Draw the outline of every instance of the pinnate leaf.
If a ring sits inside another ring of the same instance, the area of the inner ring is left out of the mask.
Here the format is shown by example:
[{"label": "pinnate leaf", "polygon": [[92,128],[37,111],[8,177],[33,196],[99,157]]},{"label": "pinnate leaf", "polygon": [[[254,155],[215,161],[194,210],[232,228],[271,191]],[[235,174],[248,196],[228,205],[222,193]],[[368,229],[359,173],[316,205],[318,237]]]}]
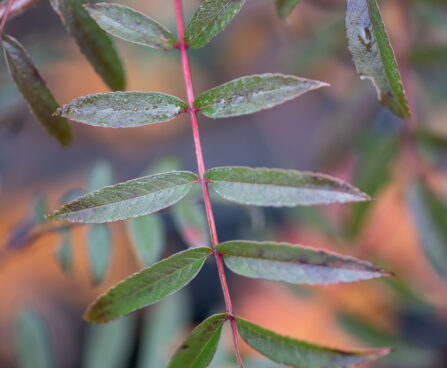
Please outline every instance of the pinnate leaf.
[{"label": "pinnate leaf", "polygon": [[50,0],[54,10],[58,13],[67,29],[78,45],[81,51],[87,58],[94,68],[108,86],[113,90],[121,90],[125,89],[126,80],[122,62],[111,38],[101,29],[84,8],[85,0]]},{"label": "pinnate leaf", "polygon": [[239,167],[221,167],[208,170],[205,174],[206,179],[211,180],[211,186],[217,194],[228,200],[238,203],[249,205],[281,207],[291,207],[299,205],[316,205],[336,203],[355,202],[369,200],[368,196],[345,182],[339,180],[326,175],[291,170]]},{"label": "pinnate leaf", "polygon": [[226,318],[226,314],[218,314],[208,318],[199,325],[188,337],[176,353],[167,368],[206,368],[210,363],[216,351],[220,337],[222,328]]},{"label": "pinnate leaf", "polygon": [[298,368],[332,368],[349,367],[377,359],[387,354],[391,351],[385,348],[359,352],[351,352],[327,348],[304,342],[280,335],[244,320],[236,317],[238,330],[244,341],[253,348],[274,361],[279,363]]},{"label": "pinnate leaf", "polygon": [[59,106],[50,90],[49,90],[39,72],[28,54],[21,44],[15,39],[7,35],[3,35],[2,42],[5,58],[12,78],[23,97],[38,120],[49,134],[58,140],[61,145],[66,146],[71,142],[71,131],[66,119],[52,116],[53,113]]},{"label": "pinnate leaf", "polygon": [[179,290],[185,286],[195,277],[202,267],[207,257],[211,252],[210,248],[195,248],[178,253],[147,268],[142,271],[131,276],[115,286],[97,299],[89,308],[83,317],[89,322],[104,323],[118,318],[136,310],[157,302],[169,295]]},{"label": "pinnate leaf", "polygon": [[205,45],[226,27],[229,23],[240,10],[245,1],[246,0],[205,0],[197,10],[188,24],[185,29],[184,42],[194,49],[199,49]]},{"label": "pinnate leaf", "polygon": [[277,9],[279,14],[281,18],[283,18],[287,17],[301,0],[276,0]]},{"label": "pinnate leaf", "polygon": [[131,8],[117,4],[101,3],[86,6],[86,8],[90,15],[98,24],[101,28],[110,34],[123,40],[157,49],[170,50],[177,44],[177,40],[171,32],[155,21],[143,14]]},{"label": "pinnate leaf", "polygon": [[147,92],[112,92],[110,93],[102,93],[86,96],[76,99],[70,103],[63,106],[57,110],[57,114],[68,118],[72,120],[94,126],[115,128],[136,127],[154,123],[165,122],[171,120],[188,107],[184,102],[176,97],[167,94]]},{"label": "pinnate leaf", "polygon": [[276,106],[299,96],[309,91],[329,85],[323,82],[287,75],[266,73],[268,74],[255,75],[239,78],[212,89],[200,95],[194,102],[194,106],[207,116],[213,118],[220,118],[244,115],[253,113]]},{"label": "pinnate leaf", "polygon": [[197,180],[197,175],[190,172],[171,172],[169,173],[159,174],[131,180],[117,185],[105,187],[74,200],[65,205],[49,217],[55,220],[88,223],[98,223],[111,222],[146,215],[170,206],[182,199],[190,190],[194,181]]},{"label": "pinnate leaf", "polygon": [[358,72],[362,78],[366,78],[371,80],[376,88],[380,102],[391,110],[396,114],[404,118],[410,118],[410,111],[394,54],[388,38],[376,0],[347,0],[347,6],[346,25],[349,48]]},{"label": "pinnate leaf", "polygon": [[220,244],[216,248],[224,257],[225,264],[234,272],[247,277],[298,284],[330,284],[360,281],[380,277],[387,275],[385,271],[367,262],[307,247],[283,243],[240,241],[231,241]]}]

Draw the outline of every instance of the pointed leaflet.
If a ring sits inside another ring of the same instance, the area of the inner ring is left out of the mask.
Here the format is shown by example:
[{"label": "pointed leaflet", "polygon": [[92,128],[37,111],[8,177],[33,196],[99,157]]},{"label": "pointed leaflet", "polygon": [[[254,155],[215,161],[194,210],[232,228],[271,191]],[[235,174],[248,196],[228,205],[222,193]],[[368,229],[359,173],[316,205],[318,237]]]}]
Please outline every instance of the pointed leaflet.
[{"label": "pointed leaflet", "polygon": [[234,272],[247,277],[291,283],[318,284],[328,284],[352,282],[366,280],[387,275],[385,271],[367,262],[361,261],[350,257],[346,257],[332,253],[305,247],[283,243],[240,241],[230,241],[219,244],[216,248],[224,257],[225,264]]},{"label": "pointed leaflet", "polygon": [[54,9],[60,16],[63,22],[71,35],[75,40],[83,54],[85,55],[96,71],[102,78],[107,85],[113,90],[121,90],[125,89],[125,75],[122,62],[114,45],[112,40],[95,22],[84,8],[85,0],[50,0]]},{"label": "pointed leaflet", "polygon": [[445,279],[447,279],[447,206],[431,192],[429,188],[421,182],[415,182],[407,189],[407,198],[415,220],[419,234],[420,241],[426,256],[431,265],[438,274]]},{"label": "pointed leaflet", "polygon": [[366,78],[371,80],[377,89],[378,97],[382,104],[388,107],[396,114],[404,118],[410,118],[410,112],[395,57],[377,5],[376,0],[347,0],[347,7],[346,24],[349,47],[358,72],[362,78]]},{"label": "pointed leaflet", "polygon": [[169,368],[206,368],[210,363],[216,351],[223,325],[226,319],[226,314],[218,314],[208,318],[199,325],[194,330],[183,343],[172,359],[168,367]]},{"label": "pointed leaflet", "polygon": [[66,119],[59,117],[53,117],[52,114],[59,106],[51,92],[46,85],[44,81],[27,52],[17,40],[7,35],[3,35],[2,42],[5,57],[11,76],[20,92],[39,121],[48,133],[57,139],[62,146],[66,146],[72,141],[70,128]]},{"label": "pointed leaflet", "polygon": [[368,196],[357,189],[344,182],[326,175],[290,170],[238,167],[221,167],[208,170],[205,174],[205,178],[211,181],[211,186],[219,195],[228,200],[238,203],[249,205],[281,207],[291,207],[299,205],[317,205],[335,203],[355,202],[369,200]]},{"label": "pointed leaflet", "polygon": [[98,24],[102,29],[114,36],[130,42],[158,49],[167,50],[171,50],[178,42],[172,33],[161,25],[145,15],[131,8],[117,4],[100,3],[87,6],[86,8],[90,15]]},{"label": "pointed leaflet", "polygon": [[98,223],[111,222],[140,216],[149,214],[170,206],[182,199],[190,190],[194,181],[197,180],[197,175],[190,172],[171,172],[169,173],[159,174],[131,180],[120,184],[103,188],[74,200],[53,213],[50,218],[56,220],[87,223]]},{"label": "pointed leaflet", "polygon": [[212,89],[200,95],[194,102],[194,106],[207,116],[213,118],[219,118],[237,116],[249,114],[273,107],[295,98],[309,91],[329,85],[326,83],[294,76],[278,74],[263,74],[261,75],[255,75],[239,78]]},{"label": "pointed leaflet", "polygon": [[110,93],[102,93],[86,96],[76,99],[70,103],[65,105],[57,110],[57,114],[68,118],[72,120],[94,126],[115,128],[136,127],[153,123],[164,122],[171,120],[188,107],[184,102],[176,97],[167,94],[147,92],[112,92]]},{"label": "pointed leaflet", "polygon": [[350,352],[327,348],[300,341],[274,333],[242,319],[236,318],[238,330],[244,341],[253,348],[276,362],[299,368],[330,368],[349,367],[377,359],[389,353],[390,349],[378,349],[361,352]]},{"label": "pointed leaflet", "polygon": [[276,0],[277,9],[279,14],[281,18],[283,18],[287,17],[301,0]]},{"label": "pointed leaflet", "polygon": [[202,267],[207,257],[211,252],[210,248],[195,248],[178,253],[147,268],[142,271],[131,276],[115,286],[97,299],[89,308],[83,317],[89,322],[101,323],[110,321],[118,318],[136,310],[155,303],[172,294],[185,286],[195,277]]},{"label": "pointed leaflet", "polygon": [[186,44],[195,49],[199,49],[205,45],[220,32],[224,29],[233,18],[240,10],[245,1],[246,0],[205,0],[197,10],[190,21],[185,30],[184,40]]}]

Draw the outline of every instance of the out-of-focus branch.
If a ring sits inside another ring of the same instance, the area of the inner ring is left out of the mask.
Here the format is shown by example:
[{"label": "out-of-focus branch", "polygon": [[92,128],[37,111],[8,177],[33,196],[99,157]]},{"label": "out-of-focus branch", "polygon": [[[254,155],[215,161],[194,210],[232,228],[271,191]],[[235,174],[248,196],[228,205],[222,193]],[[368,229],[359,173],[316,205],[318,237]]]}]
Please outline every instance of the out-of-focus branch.
[{"label": "out-of-focus branch", "polygon": [[[42,0],[14,0],[14,1],[9,12],[8,18],[10,19],[15,16],[20,14],[26,10],[40,2]],[[0,19],[2,19],[5,13],[8,6],[8,1],[5,1],[0,4]]]}]

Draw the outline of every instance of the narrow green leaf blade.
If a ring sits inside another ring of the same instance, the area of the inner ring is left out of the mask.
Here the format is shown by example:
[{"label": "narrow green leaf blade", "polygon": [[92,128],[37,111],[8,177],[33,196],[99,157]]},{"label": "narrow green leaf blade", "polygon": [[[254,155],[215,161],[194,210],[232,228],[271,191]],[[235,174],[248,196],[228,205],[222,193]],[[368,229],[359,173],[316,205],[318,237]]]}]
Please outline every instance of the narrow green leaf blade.
[{"label": "narrow green leaf blade", "polygon": [[97,161],[92,167],[88,175],[87,180],[87,191],[91,192],[99,189],[103,187],[108,186],[113,184],[113,171],[112,167],[109,162],[105,161]]},{"label": "narrow green leaf blade", "polygon": [[242,241],[230,241],[219,244],[216,248],[224,257],[225,264],[234,272],[247,277],[297,284],[319,284],[323,285],[361,281],[389,275],[386,271],[367,262],[350,257],[343,256],[321,250],[283,243]]},{"label": "narrow green leaf blade", "polygon": [[60,232],[62,239],[62,243],[58,247],[55,252],[55,257],[62,270],[67,273],[71,271],[73,262],[72,258],[71,245],[72,241],[70,232],[68,229],[64,229]]},{"label": "narrow green leaf blade", "polygon": [[239,78],[212,89],[202,94],[195,100],[194,105],[197,108],[206,116],[212,118],[220,118],[244,115],[254,113],[262,110],[271,108],[295,98],[305,93],[329,85],[323,82],[287,75],[266,73],[268,74],[255,75]]},{"label": "narrow green leaf blade", "polygon": [[272,360],[279,363],[299,368],[332,368],[349,367],[377,359],[389,353],[391,349],[377,349],[361,352],[351,352],[327,348],[304,342],[280,335],[244,320],[236,317],[238,330],[241,336],[247,344]]},{"label": "narrow green leaf blade", "polygon": [[187,338],[182,345],[177,351],[170,363],[168,367],[171,368],[206,368],[210,363],[216,351],[221,333],[222,327],[226,319],[226,314],[219,314],[210,317],[205,320],[198,326],[194,330]]},{"label": "narrow green leaf blade", "polygon": [[101,28],[110,34],[126,41],[165,51],[173,49],[178,42],[172,33],[157,22],[137,11],[128,7],[117,4],[101,3],[86,6],[86,8],[90,15],[98,24]]},{"label": "narrow green leaf blade", "polygon": [[154,123],[165,122],[173,119],[188,107],[185,102],[173,96],[161,93],[143,92],[113,92],[109,93],[102,93],[86,96],[76,99],[70,103],[63,106],[57,110],[57,114],[78,122],[94,126],[116,128],[136,127]]},{"label": "narrow green leaf blade", "polygon": [[85,0],[50,0],[54,9],[59,15],[71,35],[75,40],[81,51],[87,58],[97,72],[108,86],[113,90],[124,90],[126,83],[125,73],[122,62],[111,38],[101,29],[84,8]]},{"label": "narrow green leaf blade", "polygon": [[103,280],[108,270],[110,264],[112,252],[112,238],[108,226],[103,224],[94,224],[88,229],[87,240],[87,250],[89,262],[89,266],[94,286],[99,285]]},{"label": "narrow green leaf blade", "polygon": [[158,174],[132,180],[112,186],[106,187],[78,198],[65,205],[51,215],[50,218],[56,220],[87,223],[98,223],[111,222],[146,215],[170,206],[181,200],[190,190],[194,181],[197,180],[197,175],[190,172],[169,172],[171,173]]},{"label": "narrow green leaf blade", "polygon": [[276,0],[276,4],[278,12],[281,18],[285,18],[290,14],[297,4],[301,2],[301,0]]},{"label": "narrow green leaf blade", "polygon": [[376,0],[347,0],[347,6],[346,25],[349,48],[352,55],[356,68],[362,79],[370,79],[373,83],[377,90],[379,100],[385,106],[392,110],[396,114],[404,118],[410,118],[410,112],[399,72],[397,63],[386,32]]},{"label": "narrow green leaf blade", "polygon": [[102,323],[110,321],[118,318],[136,310],[157,302],[179,290],[185,286],[195,277],[202,267],[207,257],[211,252],[210,248],[195,248],[178,253],[147,268],[135,274],[118,284],[101,296],[89,307],[84,316],[85,320],[89,322]]},{"label": "narrow green leaf blade", "polygon": [[163,222],[160,216],[156,213],[132,219],[127,222],[127,230],[136,254],[141,261],[141,263],[147,267],[158,261],[162,254],[165,243],[165,232]]},{"label": "narrow green leaf blade", "polygon": [[356,202],[370,200],[368,196],[347,183],[326,175],[290,170],[238,167],[221,167],[208,170],[205,174],[206,179],[211,180],[211,186],[217,194],[228,200],[238,203],[248,205],[283,207],[291,207],[299,205],[316,205],[336,203]]},{"label": "narrow green leaf blade", "polygon": [[199,49],[208,43],[213,38],[222,31],[237,14],[245,2],[245,0],[205,0],[197,10],[188,24],[185,29],[184,42],[194,49]]},{"label": "narrow green leaf blade", "polygon": [[2,40],[3,49],[8,68],[11,76],[21,94],[40,123],[49,134],[58,140],[61,145],[68,146],[72,139],[70,127],[66,119],[52,116],[54,112],[59,106],[50,90],[49,90],[40,74],[29,55],[20,43],[15,39],[7,35],[3,35]]}]

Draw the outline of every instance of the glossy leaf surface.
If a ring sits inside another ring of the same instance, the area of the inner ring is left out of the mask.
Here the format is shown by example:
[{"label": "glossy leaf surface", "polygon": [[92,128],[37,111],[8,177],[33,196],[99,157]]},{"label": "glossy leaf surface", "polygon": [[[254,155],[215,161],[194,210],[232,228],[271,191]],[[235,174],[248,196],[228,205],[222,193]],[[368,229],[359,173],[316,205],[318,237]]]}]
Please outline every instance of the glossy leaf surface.
[{"label": "glossy leaf surface", "polygon": [[373,83],[377,90],[378,97],[382,104],[389,108],[396,114],[404,118],[410,118],[410,112],[395,57],[388,38],[376,0],[347,0],[347,6],[346,25],[349,48],[358,72],[362,79],[370,79]]},{"label": "glossy leaf surface", "polygon": [[218,245],[216,249],[224,255],[225,264],[234,272],[247,277],[298,284],[330,284],[360,281],[380,277],[387,275],[385,271],[367,262],[311,248],[283,243],[242,241],[229,241]]},{"label": "glossy leaf surface", "polygon": [[57,110],[58,114],[75,121],[94,126],[116,128],[136,127],[154,123],[165,122],[171,120],[188,107],[183,101],[173,96],[160,93],[144,92],[112,92],[110,93],[103,93],[81,97],[62,107]]},{"label": "glossy leaf surface", "polygon": [[219,195],[228,200],[238,203],[249,205],[281,207],[291,207],[299,205],[317,205],[335,203],[355,202],[369,200],[368,196],[350,185],[344,182],[326,175],[291,170],[239,167],[222,167],[209,169],[204,176],[211,181],[211,186]]},{"label": "glossy leaf surface", "polygon": [[298,77],[280,74],[262,74],[239,78],[212,89],[202,94],[195,100],[194,105],[205,115],[211,118],[220,118],[244,115],[253,113],[276,106],[299,96],[309,91],[323,87],[328,85],[326,83]]},{"label": "glossy leaf surface", "polygon": [[89,308],[83,317],[89,322],[103,323],[118,318],[136,310],[157,302],[184,287],[195,277],[202,267],[206,258],[210,253],[210,248],[195,248],[178,253],[147,268],[142,271],[131,276],[115,286],[97,299]]},{"label": "glossy leaf surface", "polygon": [[123,40],[153,48],[165,50],[171,50],[177,44],[177,40],[171,32],[155,21],[143,14],[131,8],[117,4],[100,3],[87,6],[87,10],[92,18],[96,21],[101,28],[110,34]]},{"label": "glossy leaf surface", "polygon": [[189,191],[193,183],[197,178],[196,174],[189,172],[171,172],[169,173],[159,174],[131,180],[120,184],[103,188],[74,200],[53,213],[50,217],[51,219],[64,221],[90,223],[98,223],[111,222],[146,215],[170,206],[182,199]]},{"label": "glossy leaf surface", "polygon": [[216,351],[220,337],[223,324],[225,323],[226,314],[220,314],[209,317],[198,326],[194,330],[187,338],[182,345],[177,351],[167,368],[206,368],[210,363]]},{"label": "glossy leaf surface", "polygon": [[281,18],[283,18],[287,17],[301,0],[276,0],[277,9],[279,14]]},{"label": "glossy leaf surface", "polygon": [[71,142],[71,131],[66,118],[51,116],[59,106],[51,92],[28,54],[21,44],[15,39],[7,35],[3,35],[3,50],[10,74],[21,94],[40,123],[49,134],[58,140],[61,145],[66,146]]},{"label": "glossy leaf surface", "polygon": [[186,27],[184,39],[186,44],[195,49],[201,48],[224,29],[233,18],[240,10],[245,1],[246,0],[205,0],[197,10]]},{"label": "glossy leaf surface", "polygon": [[389,353],[390,349],[379,349],[362,352],[351,352],[327,348],[304,342],[280,335],[244,320],[237,317],[236,320],[239,332],[244,341],[253,348],[268,357],[273,361],[298,368],[330,368],[349,367],[377,359]]}]

